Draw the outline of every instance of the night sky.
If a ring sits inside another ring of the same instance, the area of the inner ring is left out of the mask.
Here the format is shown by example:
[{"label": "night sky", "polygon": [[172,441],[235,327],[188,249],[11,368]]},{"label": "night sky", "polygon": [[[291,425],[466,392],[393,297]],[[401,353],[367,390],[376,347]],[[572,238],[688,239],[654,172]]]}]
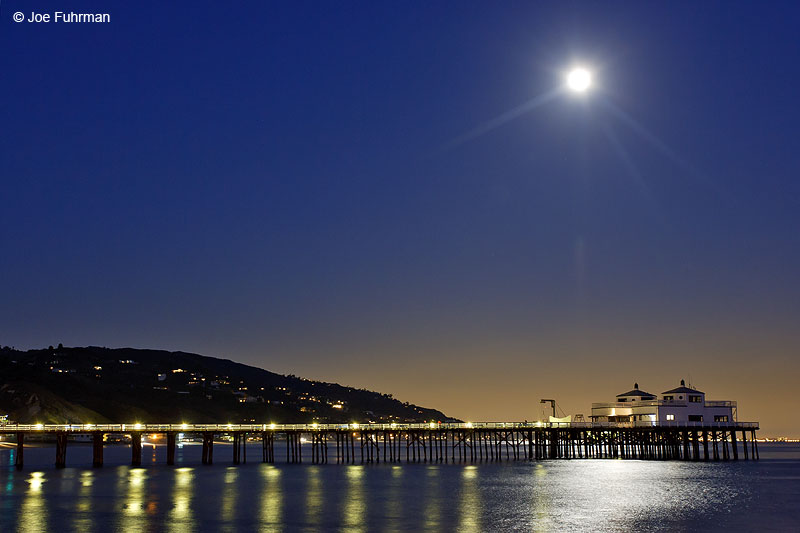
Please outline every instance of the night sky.
[{"label": "night sky", "polygon": [[[555,398],[566,413],[589,415],[591,401],[610,401],[637,381],[646,392],[661,393],[685,378],[713,399],[739,400],[739,420],[760,420],[764,434],[798,436],[800,357],[800,3],[746,2],[418,2],[255,2],[244,8],[218,2],[29,2],[4,0],[0,6],[0,191],[0,344],[26,349],[52,345],[163,348],[229,358],[275,371],[373,389],[468,420],[532,420],[544,414],[539,398]],[[13,12],[110,12],[110,24],[15,24]],[[564,90],[564,72],[578,63],[593,71],[594,88],[581,96]]]}]

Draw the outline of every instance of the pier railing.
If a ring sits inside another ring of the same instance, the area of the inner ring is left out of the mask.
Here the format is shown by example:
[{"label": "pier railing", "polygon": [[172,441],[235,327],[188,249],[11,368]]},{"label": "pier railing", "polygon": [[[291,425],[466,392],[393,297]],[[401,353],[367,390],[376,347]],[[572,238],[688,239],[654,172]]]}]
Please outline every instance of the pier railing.
[{"label": "pier railing", "polygon": [[[623,408],[662,407],[660,406],[673,407],[686,407],[690,405],[697,406],[698,404],[692,403],[687,400],[646,400],[642,401],[618,402],[592,403],[592,409]],[[737,406],[737,401],[726,401],[716,400],[718,401],[707,400],[703,405],[707,408],[731,408],[735,409]]]},{"label": "pier railing", "polygon": [[304,424],[145,424],[141,423],[125,424],[0,424],[0,433],[31,432],[47,432],[86,433],[175,432],[191,433],[200,432],[286,432],[351,431],[356,432],[391,431],[450,430],[467,430],[474,429],[501,430],[547,428],[592,430],[659,427],[674,428],[697,428],[758,429],[758,422],[719,422],[637,421],[635,422],[501,422],[425,423],[403,424],[398,423],[382,424],[363,424],[359,423],[321,424],[316,423]]},{"label": "pier railing", "polygon": [[714,407],[737,408],[737,401],[713,401],[705,400],[705,407],[714,408]]}]

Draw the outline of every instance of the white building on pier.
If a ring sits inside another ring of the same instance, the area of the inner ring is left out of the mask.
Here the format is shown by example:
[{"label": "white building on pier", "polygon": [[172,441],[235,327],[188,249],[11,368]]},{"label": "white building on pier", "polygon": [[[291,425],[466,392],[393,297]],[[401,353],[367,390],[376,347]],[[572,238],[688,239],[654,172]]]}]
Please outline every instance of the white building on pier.
[{"label": "white building on pier", "polygon": [[605,403],[592,403],[591,420],[597,422],[627,422],[639,424],[667,425],[693,423],[733,423],[736,418],[736,401],[709,401],[705,399],[705,393],[686,386],[685,381],[681,380],[680,386],[661,393],[660,398],[639,389],[638,383],[634,384],[634,389],[618,395],[615,402]]}]

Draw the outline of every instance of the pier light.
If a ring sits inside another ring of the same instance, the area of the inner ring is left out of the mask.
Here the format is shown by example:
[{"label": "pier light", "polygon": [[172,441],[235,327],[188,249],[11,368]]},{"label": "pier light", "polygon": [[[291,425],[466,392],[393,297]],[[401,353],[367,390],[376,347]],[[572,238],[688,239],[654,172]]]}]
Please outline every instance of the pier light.
[{"label": "pier light", "polygon": [[394,429],[397,427],[397,424],[393,422],[393,423],[390,424],[390,426],[393,430]]},{"label": "pier light", "polygon": [[38,423],[34,426],[36,430],[42,430],[43,428],[43,424],[39,423]]},{"label": "pier light", "polygon": [[185,430],[188,429],[188,424],[184,422],[184,423],[181,424],[181,429]]},{"label": "pier light", "polygon": [[232,424],[230,423],[228,423],[227,426],[228,429],[232,429]]},{"label": "pier light", "polygon": [[93,428],[93,424],[87,424],[84,426],[86,430],[91,430]]},{"label": "pier light", "polygon": [[319,424],[317,422],[313,422],[315,423],[312,423],[312,428],[314,428],[314,429],[318,428]]},{"label": "pier light", "polygon": [[270,429],[274,430],[276,428],[276,424],[275,423],[271,423],[269,427],[270,427]]},{"label": "pier light", "polygon": [[429,426],[431,429],[435,429],[436,425],[435,422],[430,422]]},{"label": "pier light", "polygon": [[359,425],[359,424],[354,422],[354,423],[351,424],[351,427],[354,429],[358,429]]},{"label": "pier light", "polygon": [[473,427],[473,423],[471,422],[467,422],[466,425],[467,428],[471,428]]},{"label": "pier light", "polygon": [[134,429],[138,430],[141,429],[142,425],[142,424],[137,422],[137,423],[134,424]]}]

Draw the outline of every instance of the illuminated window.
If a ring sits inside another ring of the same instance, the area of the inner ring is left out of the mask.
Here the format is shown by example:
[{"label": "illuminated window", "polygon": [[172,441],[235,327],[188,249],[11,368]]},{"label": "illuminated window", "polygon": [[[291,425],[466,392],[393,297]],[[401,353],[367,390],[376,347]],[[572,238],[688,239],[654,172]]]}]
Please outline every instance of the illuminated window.
[{"label": "illuminated window", "polygon": [[666,420],[669,421],[674,421],[675,417],[675,415],[673,414],[667,414],[666,416]]},{"label": "illuminated window", "polygon": [[701,396],[697,395],[690,395],[689,397],[689,401],[693,403],[701,403],[702,399]]},{"label": "illuminated window", "polygon": [[714,417],[714,421],[717,422],[729,422],[728,415],[715,415]]}]

